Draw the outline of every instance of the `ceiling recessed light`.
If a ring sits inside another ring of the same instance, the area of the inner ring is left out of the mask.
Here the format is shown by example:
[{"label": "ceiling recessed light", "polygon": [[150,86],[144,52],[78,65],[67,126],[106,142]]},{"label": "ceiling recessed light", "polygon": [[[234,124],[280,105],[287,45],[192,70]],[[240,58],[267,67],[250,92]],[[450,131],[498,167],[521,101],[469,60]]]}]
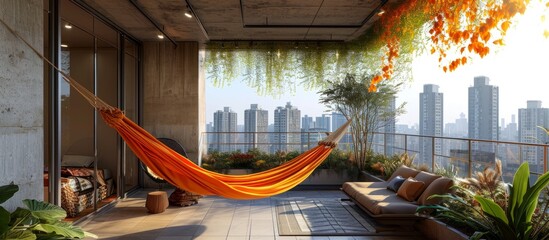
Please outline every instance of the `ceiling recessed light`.
[{"label": "ceiling recessed light", "polygon": [[163,34],[159,34],[156,36],[160,39],[164,39],[164,35]]},{"label": "ceiling recessed light", "polygon": [[382,16],[385,12],[385,10],[384,9],[380,9],[377,14],[378,16]]},{"label": "ceiling recessed light", "polygon": [[72,25],[69,23],[67,23],[63,26],[67,29],[72,29]]},{"label": "ceiling recessed light", "polygon": [[192,18],[192,15],[190,11],[188,10],[183,14],[188,18]]},{"label": "ceiling recessed light", "polygon": [[60,46],[64,48],[67,48],[69,46],[66,44],[61,44]]}]

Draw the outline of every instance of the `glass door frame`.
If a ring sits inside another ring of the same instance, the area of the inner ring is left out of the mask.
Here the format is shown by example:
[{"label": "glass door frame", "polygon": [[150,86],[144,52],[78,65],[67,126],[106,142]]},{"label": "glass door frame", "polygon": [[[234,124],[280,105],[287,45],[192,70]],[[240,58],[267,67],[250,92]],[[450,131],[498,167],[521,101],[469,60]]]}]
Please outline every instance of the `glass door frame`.
[{"label": "glass door frame", "polygon": [[[62,158],[61,143],[62,130],[61,121],[61,76],[51,65],[48,70],[49,72],[47,76],[50,80],[48,81],[47,90],[49,97],[48,101],[49,109],[48,113],[49,117],[48,129],[45,133],[49,142],[49,153],[45,156],[48,160],[49,178],[48,177],[49,193],[48,201],[53,204],[61,206],[61,162]],[[141,125],[142,121],[142,43],[117,25],[82,1],[78,0],[71,0],[72,3],[89,13],[96,19],[100,21],[117,32],[118,36],[117,51],[118,76],[117,83],[118,88],[117,97],[118,108],[125,110],[125,94],[124,90],[125,82],[124,68],[125,50],[125,39],[137,46],[137,54],[136,58],[137,64],[136,90],[135,94],[136,98],[137,124]],[[61,23],[60,0],[48,0],[43,3],[49,4],[47,13],[48,15],[48,29],[47,37],[49,41],[49,48],[48,56],[54,65],[60,66],[61,60]],[[125,198],[127,192],[139,187],[142,180],[141,174],[137,174],[137,185],[128,191],[124,191],[124,178],[126,162],[126,146],[122,139],[118,134],[117,173],[116,185],[117,191],[117,199]],[[97,133],[94,129],[95,155],[97,157]],[[94,55],[94,74],[97,69],[96,62],[97,57]],[[97,84],[96,74],[93,75],[95,88]],[[97,118],[94,118],[94,128],[97,129]],[[94,200],[94,210],[97,210],[97,202]],[[97,163],[95,163],[94,168],[97,172]],[[95,52],[98,44],[94,44]],[[97,36],[94,36],[95,42],[97,41]],[[96,111],[94,115],[98,115]],[[96,89],[91,89],[95,92]]]}]

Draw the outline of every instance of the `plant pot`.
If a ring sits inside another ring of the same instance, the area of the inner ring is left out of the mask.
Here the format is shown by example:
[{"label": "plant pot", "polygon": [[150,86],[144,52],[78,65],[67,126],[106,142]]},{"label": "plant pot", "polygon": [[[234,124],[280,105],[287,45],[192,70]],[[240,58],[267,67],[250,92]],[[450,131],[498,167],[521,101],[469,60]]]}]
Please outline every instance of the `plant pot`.
[{"label": "plant pot", "polygon": [[253,173],[253,169],[224,169],[223,172],[224,174],[233,175],[244,175]]},{"label": "plant pot", "polygon": [[373,174],[365,171],[361,171],[359,177],[358,181],[371,182],[379,182],[386,181],[381,177],[383,176],[375,175]]},{"label": "plant pot", "polygon": [[429,218],[421,221],[416,224],[416,228],[428,239],[434,239],[457,240],[464,240],[469,239],[469,236],[450,226],[443,222],[437,220],[433,218]]},{"label": "plant pot", "polygon": [[316,169],[306,180],[299,184],[300,186],[305,185],[341,185],[345,182],[352,181],[352,177],[348,175],[347,171],[339,171],[332,169]]}]

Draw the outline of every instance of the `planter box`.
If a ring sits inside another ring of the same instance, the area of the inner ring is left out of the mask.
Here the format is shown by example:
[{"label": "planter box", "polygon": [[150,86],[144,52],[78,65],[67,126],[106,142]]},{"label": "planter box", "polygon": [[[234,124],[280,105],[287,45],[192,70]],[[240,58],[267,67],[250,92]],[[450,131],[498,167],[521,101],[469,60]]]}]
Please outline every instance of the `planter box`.
[{"label": "planter box", "polygon": [[429,218],[421,221],[416,224],[416,228],[428,239],[435,239],[456,240],[464,240],[469,239],[469,236],[450,226],[444,223],[433,218]]},{"label": "planter box", "polygon": [[347,171],[338,171],[331,169],[316,169],[306,180],[299,184],[299,186],[310,185],[337,185],[341,186],[344,182],[353,181],[352,177],[348,175]]},{"label": "planter box", "polygon": [[361,171],[360,174],[358,181],[369,182],[379,182],[386,181],[379,176],[375,175],[374,175],[370,173],[365,171]]}]

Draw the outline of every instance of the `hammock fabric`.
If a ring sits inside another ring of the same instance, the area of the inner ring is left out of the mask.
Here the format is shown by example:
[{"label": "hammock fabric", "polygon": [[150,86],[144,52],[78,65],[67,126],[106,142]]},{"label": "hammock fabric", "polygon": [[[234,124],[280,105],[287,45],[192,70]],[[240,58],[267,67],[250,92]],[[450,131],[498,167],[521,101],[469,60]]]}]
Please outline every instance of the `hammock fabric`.
[{"label": "hammock fabric", "polygon": [[[321,142],[318,146],[275,168],[254,174],[244,175],[224,175],[201,168],[186,158],[166,146],[149,133],[130,120],[119,110],[113,111],[101,111],[102,116],[106,123],[116,130],[136,155],[155,173],[170,183],[183,189],[203,195],[216,195],[236,199],[254,199],[267,197],[279,194],[289,190],[306,179],[325,159],[336,145],[331,142]],[[340,129],[346,129],[347,124]],[[335,136],[331,134],[328,138]]]},{"label": "hammock fabric", "polygon": [[89,102],[92,106],[98,110],[106,123],[116,130],[140,160],[144,162],[153,172],[173,185],[191,192],[203,195],[217,195],[228,198],[237,199],[254,199],[263,198],[279,194],[291,189],[306,179],[327,157],[345,132],[350,122],[350,120],[329,136],[316,147],[300,155],[294,159],[275,168],[254,174],[244,175],[225,175],[203,169],[163,144],[153,136],[128,118],[118,109],[107,104],[58,68],[33,47],[15,31],[8,26],[4,21],[0,19],[1,23],[45,61],[59,72],[67,82]]}]

